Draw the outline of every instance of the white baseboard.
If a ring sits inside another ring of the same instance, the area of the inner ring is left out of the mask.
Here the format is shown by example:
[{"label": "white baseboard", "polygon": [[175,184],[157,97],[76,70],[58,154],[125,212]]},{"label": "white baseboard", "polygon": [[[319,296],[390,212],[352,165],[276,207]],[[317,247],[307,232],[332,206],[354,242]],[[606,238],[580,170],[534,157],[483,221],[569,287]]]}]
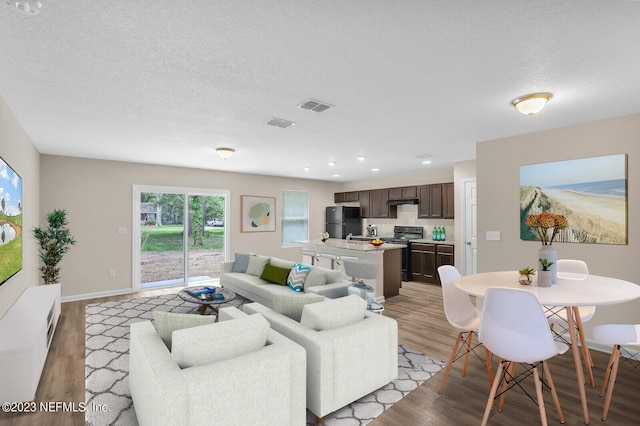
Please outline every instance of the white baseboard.
[{"label": "white baseboard", "polygon": [[83,294],[70,296],[66,296],[61,298],[61,302],[68,302],[75,301],[84,300],[103,297],[107,297],[128,294],[134,293],[133,289],[122,289],[116,290],[102,292]]}]

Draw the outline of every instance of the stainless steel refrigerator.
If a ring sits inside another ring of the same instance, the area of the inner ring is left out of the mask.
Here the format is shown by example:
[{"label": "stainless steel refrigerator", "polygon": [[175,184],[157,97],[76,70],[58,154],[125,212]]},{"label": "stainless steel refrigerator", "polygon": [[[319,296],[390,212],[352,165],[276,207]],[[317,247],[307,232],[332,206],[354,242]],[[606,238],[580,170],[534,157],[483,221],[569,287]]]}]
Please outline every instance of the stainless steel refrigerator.
[{"label": "stainless steel refrigerator", "polygon": [[345,239],[348,234],[358,235],[362,235],[362,221],[359,207],[337,206],[330,206],[326,208],[325,224],[326,222],[326,232],[329,232],[330,238]]}]

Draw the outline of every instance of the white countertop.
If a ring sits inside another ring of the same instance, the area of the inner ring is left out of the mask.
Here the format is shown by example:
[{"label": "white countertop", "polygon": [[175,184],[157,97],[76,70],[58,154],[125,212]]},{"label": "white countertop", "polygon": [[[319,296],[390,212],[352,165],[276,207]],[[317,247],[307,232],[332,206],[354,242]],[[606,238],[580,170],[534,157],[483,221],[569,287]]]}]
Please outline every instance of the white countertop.
[{"label": "white countertop", "polygon": [[319,247],[326,247],[357,251],[366,252],[381,251],[393,249],[401,249],[406,247],[405,245],[401,244],[383,243],[380,247],[373,246],[369,241],[348,241],[341,239],[329,239],[324,242],[320,240],[312,240],[307,242],[303,242],[304,245],[307,245]]}]

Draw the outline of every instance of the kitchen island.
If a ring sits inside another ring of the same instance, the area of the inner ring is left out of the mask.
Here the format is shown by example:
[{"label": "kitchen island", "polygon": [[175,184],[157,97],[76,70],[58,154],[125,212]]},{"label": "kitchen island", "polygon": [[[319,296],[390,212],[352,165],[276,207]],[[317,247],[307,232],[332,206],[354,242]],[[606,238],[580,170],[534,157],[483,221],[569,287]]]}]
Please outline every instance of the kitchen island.
[{"label": "kitchen island", "polygon": [[341,266],[343,259],[359,260],[378,263],[379,267],[377,276],[375,280],[363,280],[374,288],[376,301],[381,301],[386,298],[398,295],[401,284],[401,262],[402,250],[406,245],[385,243],[378,247],[374,246],[369,241],[350,241],[338,239],[329,239],[324,242],[317,240],[302,243],[303,263],[312,264],[327,268],[345,270]]}]

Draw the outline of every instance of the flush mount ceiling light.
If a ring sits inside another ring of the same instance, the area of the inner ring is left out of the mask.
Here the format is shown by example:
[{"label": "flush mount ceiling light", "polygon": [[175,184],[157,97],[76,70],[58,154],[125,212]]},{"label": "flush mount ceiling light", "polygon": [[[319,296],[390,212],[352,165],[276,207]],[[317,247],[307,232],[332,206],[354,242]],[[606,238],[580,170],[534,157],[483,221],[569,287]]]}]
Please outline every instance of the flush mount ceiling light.
[{"label": "flush mount ceiling light", "polygon": [[537,113],[543,109],[546,104],[553,96],[551,93],[543,92],[538,93],[534,93],[523,96],[517,98],[512,101],[513,106],[522,114],[531,116]]},{"label": "flush mount ceiling light", "polygon": [[229,158],[235,153],[235,149],[226,147],[221,147],[216,149],[216,151],[221,158],[225,159],[225,160]]},{"label": "flush mount ceiling light", "polygon": [[40,1],[32,0],[26,0],[18,1],[6,0],[5,3],[12,6],[16,7],[20,13],[27,15],[34,15],[38,14],[42,5]]}]

